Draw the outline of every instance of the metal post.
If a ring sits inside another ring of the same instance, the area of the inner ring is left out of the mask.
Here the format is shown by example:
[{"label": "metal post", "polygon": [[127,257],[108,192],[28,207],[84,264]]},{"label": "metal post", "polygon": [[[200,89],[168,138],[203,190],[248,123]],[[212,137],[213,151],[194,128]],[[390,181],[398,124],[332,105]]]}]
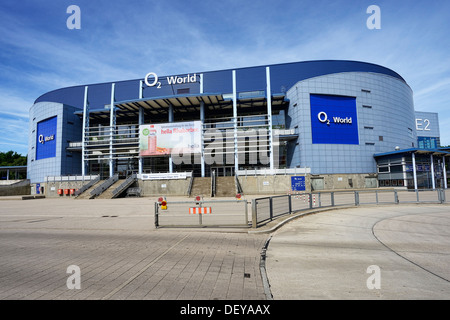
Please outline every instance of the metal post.
[{"label": "metal post", "polygon": [[[199,224],[201,227],[202,223],[202,213],[200,209],[199,216]],[[202,202],[200,200],[199,204],[199,208],[203,207],[202,206]]]},{"label": "metal post", "polygon": [[334,197],[334,192],[331,192],[331,206],[334,207],[335,206]]},{"label": "metal post", "polygon": [[394,190],[394,200],[395,204],[398,204],[399,202],[398,194],[397,190]]},{"label": "metal post", "polygon": [[435,190],[435,182],[434,165],[434,161],[432,153],[430,156],[431,168],[431,173],[432,185],[432,189]]},{"label": "metal post", "polygon": [[446,164],[445,160],[446,158],[444,154],[443,159],[443,168],[444,184],[444,189],[447,189],[448,188],[447,181],[447,177]]},{"label": "metal post", "polygon": [[288,195],[289,207],[289,214],[292,214],[292,199],[291,194]]},{"label": "metal post", "polygon": [[416,191],[418,189],[417,178],[416,162],[415,159],[415,154],[413,151],[412,156],[413,173],[414,183],[414,187]]},{"label": "metal post", "polygon": [[256,199],[252,199],[252,228],[257,228],[257,212]]},{"label": "metal post", "polygon": [[245,219],[246,223],[244,224],[248,225],[248,202],[245,200],[243,200],[244,205],[245,209]]},{"label": "metal post", "polygon": [[359,195],[358,191],[355,191],[355,206],[359,206]]},{"label": "metal post", "polygon": [[272,222],[273,218],[273,204],[272,197],[270,197],[269,200],[269,207],[270,219]]},{"label": "metal post", "polygon": [[159,225],[158,216],[158,211],[159,205],[156,201],[155,204],[155,215],[154,219],[155,217],[154,223],[155,221],[155,226],[157,229]]}]

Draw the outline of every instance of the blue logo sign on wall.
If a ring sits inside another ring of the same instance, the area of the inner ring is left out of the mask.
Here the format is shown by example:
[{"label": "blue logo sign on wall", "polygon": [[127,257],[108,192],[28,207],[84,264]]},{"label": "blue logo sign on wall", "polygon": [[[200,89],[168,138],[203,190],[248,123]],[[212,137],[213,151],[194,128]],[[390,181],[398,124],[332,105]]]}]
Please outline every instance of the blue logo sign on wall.
[{"label": "blue logo sign on wall", "polygon": [[359,144],[359,139],[357,118],[356,97],[310,94],[311,114],[312,144]]},{"label": "blue logo sign on wall", "polygon": [[37,125],[36,148],[36,160],[39,160],[56,156],[56,142],[57,120],[57,116],[50,118],[40,122]]},{"label": "blue logo sign on wall", "polygon": [[305,177],[303,176],[292,176],[291,179],[291,185],[292,191],[304,191],[306,190],[305,183]]}]

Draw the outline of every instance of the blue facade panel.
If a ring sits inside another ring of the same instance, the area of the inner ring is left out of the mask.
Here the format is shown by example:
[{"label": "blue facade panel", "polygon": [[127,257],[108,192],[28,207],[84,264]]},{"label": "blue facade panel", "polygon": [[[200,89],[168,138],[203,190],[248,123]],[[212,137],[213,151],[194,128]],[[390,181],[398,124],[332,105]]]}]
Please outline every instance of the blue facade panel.
[{"label": "blue facade panel", "polygon": [[54,157],[56,156],[57,134],[57,116],[50,118],[40,122],[37,124],[36,151],[36,160],[39,160]]},{"label": "blue facade panel", "polygon": [[355,145],[359,145],[358,125],[357,118],[356,101],[356,97],[349,97],[326,95],[322,95],[310,94],[311,114],[312,144],[334,144]]},{"label": "blue facade panel", "polygon": [[232,80],[232,70],[227,70],[225,71],[220,71],[210,72],[204,73],[203,80],[204,78],[204,93],[233,93]]}]

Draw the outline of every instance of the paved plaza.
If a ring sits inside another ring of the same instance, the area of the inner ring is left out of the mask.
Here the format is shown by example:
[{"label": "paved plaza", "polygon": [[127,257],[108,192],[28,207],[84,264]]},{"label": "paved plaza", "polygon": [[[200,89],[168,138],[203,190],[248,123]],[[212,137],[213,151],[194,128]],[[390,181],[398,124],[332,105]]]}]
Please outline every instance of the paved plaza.
[{"label": "paved plaza", "polygon": [[[46,199],[24,200],[0,199],[0,299],[7,300],[27,299],[102,300],[267,300],[338,299],[450,299],[450,205],[412,205],[366,206],[328,210],[291,220],[280,219],[257,230],[242,228],[154,228],[154,198],[133,198],[106,200]],[[260,272],[261,251],[269,239],[264,275]],[[368,288],[378,280],[379,288]],[[286,220],[286,224],[276,227],[282,220]],[[266,275],[270,286],[264,281]],[[80,287],[74,287],[78,280]]]},{"label": "paved plaza", "polygon": [[279,300],[440,300],[450,300],[450,207],[446,205],[423,205],[372,206],[331,210],[312,215],[290,222],[273,233],[267,252],[267,273],[274,299]]},{"label": "paved plaza", "polygon": [[[0,202],[0,299],[153,299],[252,300],[266,299],[259,269],[260,252],[267,235],[252,235],[234,230],[222,232],[211,232],[194,229],[154,229],[153,198],[129,198],[127,199],[101,200],[50,199],[30,200],[6,200]],[[67,272],[67,268],[74,265],[79,267],[81,289],[68,289],[67,281],[72,274]]]}]

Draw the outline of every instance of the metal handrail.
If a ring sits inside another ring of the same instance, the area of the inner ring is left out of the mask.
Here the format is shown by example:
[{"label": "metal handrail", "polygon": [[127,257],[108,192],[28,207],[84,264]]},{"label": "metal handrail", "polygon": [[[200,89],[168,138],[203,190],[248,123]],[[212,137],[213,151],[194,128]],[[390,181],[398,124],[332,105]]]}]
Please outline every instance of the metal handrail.
[{"label": "metal handrail", "polygon": [[83,186],[79,189],[75,191],[75,196],[81,195],[84,192],[90,188],[95,184],[100,181],[100,176],[97,176],[96,178],[92,180],[88,183]]},{"label": "metal handrail", "polygon": [[243,192],[243,190],[238,178],[238,176],[239,175],[235,174],[235,182],[236,190],[236,194],[242,194]]},{"label": "metal handrail", "polygon": [[118,174],[115,174],[115,175],[104,182],[99,186],[92,191],[91,192],[90,194],[91,198],[98,196],[102,193],[117,181],[119,180],[119,178]]},{"label": "metal handrail", "polygon": [[[292,194],[258,198],[252,200],[252,215],[253,227],[256,228],[258,224],[267,221],[271,221],[281,216],[314,209],[345,206],[354,206],[379,204],[424,203],[438,203],[443,204],[447,202],[445,191],[444,189],[396,190],[377,190],[356,190],[336,191],[314,192],[308,193],[306,192],[294,195]],[[293,209],[292,197],[301,197],[306,195],[306,204],[304,208],[300,209]],[[275,212],[273,205],[273,199],[287,198],[287,207]],[[435,192],[435,199],[421,199],[420,192]],[[352,195],[346,202],[338,204],[336,197],[343,194]],[[405,200],[401,197],[406,193],[416,193],[416,200]],[[372,193],[375,197],[374,201],[361,200],[360,196]],[[330,203],[324,205],[320,200],[326,195],[330,195]],[[378,196],[384,194],[392,194],[392,198],[382,201]]]},{"label": "metal handrail", "polygon": [[112,198],[114,198],[121,193],[133,183],[137,180],[137,174],[132,174],[121,184],[115,189],[112,192]]}]

